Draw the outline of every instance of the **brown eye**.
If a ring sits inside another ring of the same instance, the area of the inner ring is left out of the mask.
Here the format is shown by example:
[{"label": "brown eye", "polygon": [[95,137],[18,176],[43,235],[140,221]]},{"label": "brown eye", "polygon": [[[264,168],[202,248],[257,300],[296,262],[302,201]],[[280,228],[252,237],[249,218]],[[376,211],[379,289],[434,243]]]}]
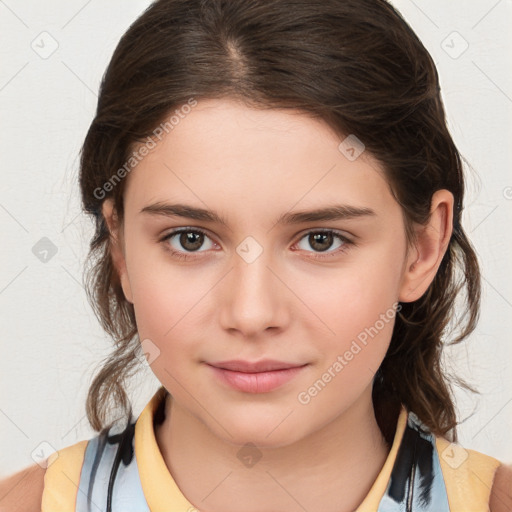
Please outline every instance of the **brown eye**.
[{"label": "brown eye", "polygon": [[[165,236],[161,241],[166,243],[171,251],[176,253],[199,252],[206,252],[198,250],[205,245],[205,240],[210,240],[208,236],[202,230],[187,228],[183,228],[174,231]],[[206,248],[208,249],[212,247],[211,246]]]},{"label": "brown eye", "polygon": [[[323,231],[312,231],[303,236],[297,245],[302,250],[314,253],[325,253],[325,256],[321,254],[315,257],[327,257],[334,256],[348,249],[353,243],[346,237],[331,230],[327,230]],[[330,250],[333,246],[335,250]],[[308,249],[314,249],[312,251]]]},{"label": "brown eye", "polygon": [[324,251],[328,249],[332,245],[333,241],[333,237],[332,233],[315,233],[313,234],[309,234],[308,243],[309,241],[310,246],[316,250],[320,251]]},{"label": "brown eye", "polygon": [[199,249],[203,243],[204,235],[198,232],[186,231],[188,232],[181,232],[178,239],[181,246],[186,249],[190,251],[195,251]]}]

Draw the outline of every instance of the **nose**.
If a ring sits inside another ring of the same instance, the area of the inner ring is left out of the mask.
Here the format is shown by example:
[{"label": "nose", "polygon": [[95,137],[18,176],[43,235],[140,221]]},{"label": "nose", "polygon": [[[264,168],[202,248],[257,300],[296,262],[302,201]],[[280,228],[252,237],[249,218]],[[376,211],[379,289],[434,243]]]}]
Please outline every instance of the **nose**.
[{"label": "nose", "polygon": [[233,267],[221,284],[219,301],[220,307],[220,320],[222,328],[228,331],[237,331],[245,338],[255,338],[267,331],[276,331],[284,329],[289,319],[289,309],[286,304],[289,299],[289,292],[283,281],[274,268],[271,260],[265,251],[252,262],[248,262],[238,255],[234,256]]}]

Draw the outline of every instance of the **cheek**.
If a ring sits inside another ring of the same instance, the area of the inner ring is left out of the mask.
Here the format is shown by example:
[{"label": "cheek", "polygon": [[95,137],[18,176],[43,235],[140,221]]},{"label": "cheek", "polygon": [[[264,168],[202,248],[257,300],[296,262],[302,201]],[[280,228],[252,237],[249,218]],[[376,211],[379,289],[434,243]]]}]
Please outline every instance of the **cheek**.
[{"label": "cheek", "polygon": [[135,282],[135,299],[134,306],[137,328],[144,352],[149,353],[151,370],[160,381],[173,393],[179,393],[176,382],[185,382],[196,354],[194,339],[200,339],[196,336],[197,324],[194,306],[200,300],[202,293],[196,288],[195,292],[185,286],[183,293],[180,288],[186,284],[183,280],[162,275],[156,280],[151,273],[145,277],[141,274],[140,281]]},{"label": "cheek", "polygon": [[325,269],[313,277],[305,275],[302,280],[302,285],[297,294],[305,299],[304,301],[323,323],[335,336],[344,338],[355,336],[361,331],[372,326],[379,319],[381,314],[385,314],[398,299],[402,260],[397,256],[397,250],[387,245],[376,251],[352,255],[343,265],[337,268]]},{"label": "cheek", "polygon": [[203,291],[200,283],[191,284],[190,280],[164,278],[161,276],[158,282],[149,279],[135,285],[135,295],[134,307],[138,330],[140,337],[153,338],[161,344],[169,344],[170,340],[180,337],[184,331],[189,333],[193,333],[194,316],[199,310],[199,303],[207,291]]},{"label": "cheek", "polygon": [[311,406],[305,409],[313,416],[323,417],[327,410],[334,416],[342,409],[350,406],[370,385],[387,351],[393,330],[397,307],[396,295],[393,291],[397,279],[392,274],[376,280],[375,272],[349,272],[339,283],[329,283],[328,300],[322,299],[322,293],[316,293],[312,298],[317,304],[311,308],[319,311],[322,319],[329,327],[331,332],[318,337],[318,322],[311,323],[310,339],[315,340],[315,351],[318,357],[311,376],[301,389],[302,394],[297,397],[300,403]]},{"label": "cheek", "polygon": [[130,252],[127,264],[134,304],[138,332],[141,340],[148,338],[152,340],[163,350],[170,339],[175,338],[177,333],[183,328],[188,318],[194,314],[194,307],[205,293],[200,280],[195,279],[191,280],[187,273],[173,265],[167,260],[164,252],[153,248],[148,249],[141,244]]},{"label": "cheek", "polygon": [[[401,260],[397,256],[397,249],[389,242],[376,251],[354,256],[346,266],[315,276],[315,286],[302,289],[300,293],[307,298],[306,303],[315,315],[308,314],[303,324],[309,332],[309,339],[314,340],[320,356],[318,371],[323,372],[336,362],[338,356],[342,356],[342,372],[339,365],[332,371],[345,377],[335,380],[353,383],[370,381],[385,355],[392,335],[396,314],[401,267]],[[321,328],[322,335],[318,336]]]}]

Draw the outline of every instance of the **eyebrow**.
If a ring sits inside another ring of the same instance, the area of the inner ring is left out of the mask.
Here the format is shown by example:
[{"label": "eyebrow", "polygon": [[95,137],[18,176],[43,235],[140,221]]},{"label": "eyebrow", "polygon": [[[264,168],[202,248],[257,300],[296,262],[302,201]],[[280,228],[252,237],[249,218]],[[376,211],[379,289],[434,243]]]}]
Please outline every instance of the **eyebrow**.
[{"label": "eyebrow", "polygon": [[[282,214],[277,220],[276,224],[285,225],[291,225],[319,221],[330,221],[350,219],[371,216],[376,216],[376,212],[370,208],[345,205],[334,205],[323,208],[305,211],[289,212]],[[228,227],[228,222],[220,215],[214,211],[183,204],[171,204],[162,202],[158,202],[144,207],[138,212],[157,216],[172,217],[176,216],[201,221],[216,223]]]}]

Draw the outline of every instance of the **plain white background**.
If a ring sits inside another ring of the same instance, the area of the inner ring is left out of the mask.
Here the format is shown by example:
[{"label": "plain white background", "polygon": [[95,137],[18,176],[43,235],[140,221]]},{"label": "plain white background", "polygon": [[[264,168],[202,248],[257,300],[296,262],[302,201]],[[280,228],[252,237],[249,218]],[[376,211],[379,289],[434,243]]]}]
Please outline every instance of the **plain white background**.
[{"label": "plain white background", "polygon": [[[80,210],[77,178],[79,149],[95,111],[99,83],[119,38],[150,2],[145,0],[45,0],[0,0],[0,116],[0,224],[1,228],[0,303],[2,356],[0,362],[0,478],[30,464],[53,451],[95,435],[85,417],[85,397],[95,368],[110,350],[110,341],[102,331],[88,303],[82,283],[83,266],[93,226]],[[481,395],[456,392],[460,418],[465,420],[459,428],[461,444],[512,463],[512,294],[511,257],[512,191],[511,154],[512,76],[510,63],[512,0],[396,0],[392,1],[429,49],[438,67],[449,127],[459,149],[474,169],[468,175],[468,191],[464,223],[480,257],[484,277],[481,319],[475,334],[460,348],[449,350],[447,363],[480,390]],[[141,372],[130,387],[135,414],[139,413],[160,384],[147,367],[141,366]]]}]

